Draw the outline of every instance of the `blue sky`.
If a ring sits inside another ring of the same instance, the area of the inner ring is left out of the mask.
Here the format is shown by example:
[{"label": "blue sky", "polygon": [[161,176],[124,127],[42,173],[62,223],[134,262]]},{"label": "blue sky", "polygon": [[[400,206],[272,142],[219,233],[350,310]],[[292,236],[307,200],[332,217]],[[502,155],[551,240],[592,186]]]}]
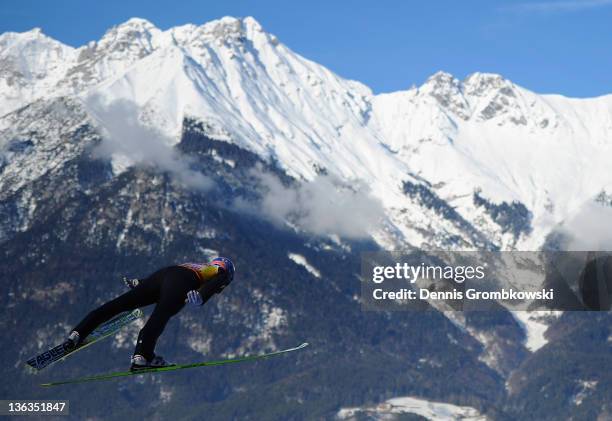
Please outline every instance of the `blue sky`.
[{"label": "blue sky", "polygon": [[461,79],[475,71],[500,73],[518,84],[540,93],[559,93],[570,96],[586,97],[612,93],[612,0],[536,0],[506,1],[484,0],[374,1],[350,0],[306,1],[236,0],[200,1],[107,0],[98,2],[75,0],[3,0],[0,6],[0,32],[28,30],[40,26],[46,34],[73,46],[99,39],[108,28],[135,16],[146,18],[162,29],[185,23],[200,24],[226,15],[255,17],[270,32],[295,51],[324,65],[344,77],[361,81],[377,92],[386,92],[409,88],[413,84],[420,85],[430,75],[439,70],[447,71]]}]

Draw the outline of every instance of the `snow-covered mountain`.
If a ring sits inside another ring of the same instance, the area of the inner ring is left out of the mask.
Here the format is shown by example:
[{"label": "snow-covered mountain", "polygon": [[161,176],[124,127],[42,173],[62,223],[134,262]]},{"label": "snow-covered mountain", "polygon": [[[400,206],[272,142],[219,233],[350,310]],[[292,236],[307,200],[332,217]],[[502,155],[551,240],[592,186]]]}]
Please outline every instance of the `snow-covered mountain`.
[{"label": "snow-covered mountain", "polygon": [[[162,31],[143,19],[132,19],[108,31],[101,39],[75,49],[43,35],[39,29],[23,33],[6,33],[0,36],[0,115],[0,127],[10,129],[10,113],[35,101],[63,96],[76,99],[99,124],[106,124],[96,111],[120,99],[136,103],[141,121],[163,132],[172,143],[179,141],[185,117],[203,123],[208,136],[230,142],[277,164],[289,175],[308,182],[323,172],[348,183],[363,182],[386,209],[386,223],[372,233],[380,244],[391,247],[400,244],[454,248],[489,247],[531,249],[540,247],[552,229],[573,215],[599,194],[612,192],[612,173],[607,169],[612,150],[612,95],[591,99],[571,99],[556,95],[539,95],[518,86],[498,75],[474,73],[462,81],[440,71],[419,87],[405,91],[375,95],[361,83],[344,79],[320,65],[301,57],[264,30],[255,19],[226,17],[200,26],[186,25]],[[124,162],[116,153],[112,160]]]}]

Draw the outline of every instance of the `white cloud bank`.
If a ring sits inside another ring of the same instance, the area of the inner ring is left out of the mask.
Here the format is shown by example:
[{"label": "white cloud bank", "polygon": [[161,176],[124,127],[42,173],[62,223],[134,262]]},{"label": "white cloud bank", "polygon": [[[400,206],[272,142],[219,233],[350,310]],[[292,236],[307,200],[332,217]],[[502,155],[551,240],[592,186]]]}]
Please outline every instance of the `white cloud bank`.
[{"label": "white cloud bank", "polygon": [[612,250],[612,207],[596,202],[590,202],[584,206],[580,211],[564,224],[561,232],[570,239],[565,249],[575,251],[607,251]]},{"label": "white cloud bank", "polygon": [[317,235],[336,235],[342,237],[356,239],[369,237],[373,231],[379,227],[385,216],[384,208],[380,202],[369,194],[369,189],[364,183],[358,182],[348,185],[331,176],[320,175],[311,181],[288,187],[282,184],[278,177],[272,174],[263,172],[258,168],[251,171],[251,175],[258,181],[262,198],[260,203],[255,204],[242,201],[236,204],[240,208],[251,213],[255,213],[279,225],[292,224],[307,232]]},{"label": "white cloud bank", "polygon": [[125,100],[117,100],[107,103],[101,96],[93,96],[88,99],[85,105],[88,111],[98,123],[103,140],[94,152],[97,157],[121,161],[128,165],[147,166],[154,166],[173,175],[177,180],[186,186],[200,190],[208,190],[212,185],[211,180],[202,174],[192,169],[193,161],[186,156],[182,155],[173,147],[176,142],[168,138],[159,131],[143,123],[140,119],[139,107],[135,103]]}]

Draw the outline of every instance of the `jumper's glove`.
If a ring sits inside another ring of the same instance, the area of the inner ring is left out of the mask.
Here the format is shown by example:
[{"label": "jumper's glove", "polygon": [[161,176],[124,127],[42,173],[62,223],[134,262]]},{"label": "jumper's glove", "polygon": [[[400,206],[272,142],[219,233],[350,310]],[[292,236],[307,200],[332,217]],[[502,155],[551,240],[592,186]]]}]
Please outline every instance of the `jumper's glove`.
[{"label": "jumper's glove", "polygon": [[128,279],[127,277],[123,277],[123,281],[126,286],[130,289],[132,289],[139,285],[139,280],[137,279]]},{"label": "jumper's glove", "polygon": [[203,304],[203,299],[200,293],[196,290],[192,290],[187,293],[187,297],[186,302],[192,305],[197,306],[202,306]]}]

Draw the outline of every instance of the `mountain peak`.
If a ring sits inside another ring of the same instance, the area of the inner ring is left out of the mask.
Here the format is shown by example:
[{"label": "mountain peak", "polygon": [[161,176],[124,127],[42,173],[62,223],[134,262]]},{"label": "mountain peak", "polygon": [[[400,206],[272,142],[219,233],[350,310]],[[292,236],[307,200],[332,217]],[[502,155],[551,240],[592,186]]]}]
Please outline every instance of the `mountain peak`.
[{"label": "mountain peak", "polygon": [[41,27],[35,27],[30,30],[21,33],[17,33],[17,35],[21,37],[34,38],[42,38],[40,37],[48,38],[43,32]]},{"label": "mountain peak", "polygon": [[[26,86],[30,84],[45,83],[44,79],[49,76],[56,78],[60,77],[65,63],[71,60],[75,50],[71,47],[64,44],[44,34],[40,28],[36,28],[22,33],[8,32],[0,35],[0,72],[6,79],[6,84],[9,89],[20,89],[19,86]],[[22,94],[15,91],[9,96],[14,100]],[[0,113],[6,109],[0,108]]]},{"label": "mountain peak", "polygon": [[485,73],[477,72],[468,76],[464,81],[465,90],[468,95],[482,96],[485,93],[492,90],[499,91],[509,96],[513,96],[512,94],[514,86],[512,82],[506,79],[501,75],[493,73]]},{"label": "mountain peak", "polygon": [[484,72],[474,72],[466,77],[465,83],[472,83],[476,81],[495,81],[506,80],[502,75],[496,73]]},{"label": "mountain peak", "polygon": [[129,43],[131,42],[145,39],[150,41],[154,36],[161,32],[158,28],[146,19],[136,18],[131,18],[125,22],[110,28],[104,35],[99,42],[100,45],[122,43],[126,42]]},{"label": "mountain peak", "polygon": [[440,70],[435,73],[431,76],[429,77],[426,83],[430,81],[445,81],[450,82],[454,80],[456,80],[453,76],[453,75],[447,72]]},{"label": "mountain peak", "polygon": [[214,38],[214,39],[226,41],[238,41],[244,39],[252,39],[255,33],[263,33],[265,32],[259,22],[254,18],[250,16],[242,18],[238,18],[230,16],[226,16],[219,19],[207,22],[198,28],[198,32],[206,37]]},{"label": "mountain peak", "polygon": [[28,31],[20,32],[7,32],[0,34],[0,46],[4,48],[8,47],[17,43],[22,44],[33,42],[39,42],[59,44],[64,45],[59,42],[53,39],[44,34],[41,28],[36,27]]},{"label": "mountain peak", "polygon": [[427,79],[427,81],[418,89],[423,93],[428,93],[434,95],[443,94],[456,94],[461,92],[461,83],[452,74],[442,71],[438,71]]},{"label": "mountain peak", "polygon": [[156,38],[163,32],[147,20],[139,18],[132,18],[121,24],[115,26],[108,30],[100,40],[95,45],[95,47],[121,56],[127,52],[131,55],[141,58],[147,55],[156,48]]},{"label": "mountain peak", "polygon": [[437,100],[442,107],[451,111],[463,119],[469,118],[468,105],[463,95],[463,86],[459,80],[449,73],[442,71],[438,71],[430,77],[419,89],[419,93],[430,95]]},{"label": "mountain peak", "polygon": [[264,29],[261,25],[255,18],[251,16],[248,16],[244,18],[243,17],[242,21],[245,27],[253,29],[258,31],[262,31]]},{"label": "mountain peak", "polygon": [[125,22],[114,27],[117,28],[136,29],[140,29],[144,31],[148,31],[153,30],[158,28],[154,24],[144,18],[132,17]]},{"label": "mountain peak", "polygon": [[206,23],[200,27],[204,33],[217,39],[221,39],[225,40],[242,38],[246,36],[246,25],[243,25],[243,20],[235,17],[227,16]]}]

